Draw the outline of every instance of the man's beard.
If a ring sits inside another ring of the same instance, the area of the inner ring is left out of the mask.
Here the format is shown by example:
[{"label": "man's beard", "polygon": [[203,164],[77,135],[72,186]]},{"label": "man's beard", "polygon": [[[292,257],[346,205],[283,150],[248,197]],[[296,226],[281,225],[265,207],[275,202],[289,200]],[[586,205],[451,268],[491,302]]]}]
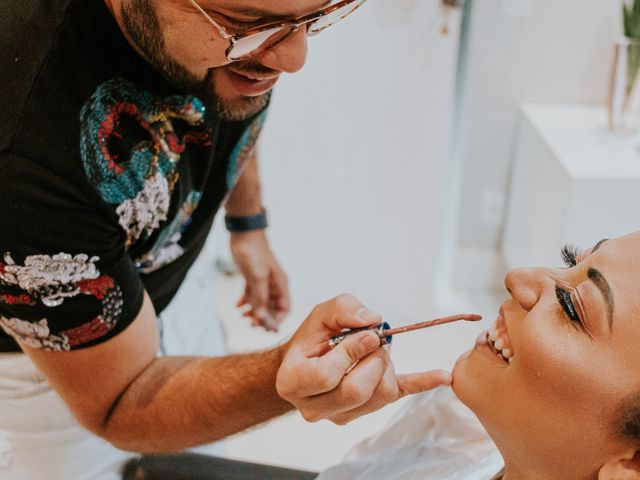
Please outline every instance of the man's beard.
[{"label": "man's beard", "polygon": [[[215,92],[215,74],[216,68],[210,68],[204,79],[199,79],[169,55],[164,47],[163,36],[157,16],[151,4],[152,0],[130,0],[123,2],[121,12],[123,22],[126,32],[153,67],[175,87],[192,93],[200,97],[207,106],[216,110],[222,119],[234,121],[245,120],[258,112],[268,104],[270,96],[270,92],[254,97],[245,97],[235,100],[225,99]],[[262,65],[249,62],[235,62],[234,69],[241,72],[261,72],[267,70]]]}]

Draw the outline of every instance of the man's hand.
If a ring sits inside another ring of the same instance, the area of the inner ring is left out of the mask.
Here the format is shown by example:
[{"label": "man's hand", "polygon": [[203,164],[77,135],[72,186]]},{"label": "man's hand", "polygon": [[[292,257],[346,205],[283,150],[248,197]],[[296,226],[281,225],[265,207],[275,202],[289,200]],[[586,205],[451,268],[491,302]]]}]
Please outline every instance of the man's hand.
[{"label": "man's hand", "polygon": [[326,419],[342,425],[360,416],[374,411],[406,395],[421,392],[442,385],[451,385],[451,375],[444,371],[434,371],[396,376],[386,348],[381,348],[379,338],[375,333],[366,331],[349,336],[331,351],[328,346],[328,339],[346,328],[357,328],[379,324],[383,321],[380,316],[368,310],[353,296],[342,295],[316,307],[293,337],[277,375],[276,387],[280,396],[295,406],[307,421]]},{"label": "man's hand", "polygon": [[251,318],[254,326],[261,326],[269,331],[277,331],[279,325],[290,310],[290,297],[287,277],[271,250],[264,229],[246,232],[231,234],[231,251],[234,259],[245,279],[246,283],[244,292],[237,305],[239,307],[248,307],[243,315]]}]

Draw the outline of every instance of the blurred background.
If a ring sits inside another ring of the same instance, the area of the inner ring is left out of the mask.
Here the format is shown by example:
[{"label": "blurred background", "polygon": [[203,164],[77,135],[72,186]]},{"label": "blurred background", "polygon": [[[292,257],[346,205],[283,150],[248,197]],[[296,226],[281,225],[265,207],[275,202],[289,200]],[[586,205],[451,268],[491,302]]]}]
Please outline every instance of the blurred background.
[{"label": "blurred background", "polygon": [[[506,297],[501,282],[507,270],[524,264],[560,266],[560,247],[567,241],[585,248],[603,238],[636,230],[640,224],[640,156],[636,126],[638,96],[632,39],[624,40],[622,0],[369,0],[358,12],[321,35],[309,39],[309,62],[301,72],[280,80],[260,146],[265,205],[269,211],[271,244],[290,277],[294,308],[277,336],[251,328],[234,308],[244,286],[241,276],[216,273],[215,294],[231,351],[265,348],[288,337],[316,304],[345,291],[355,294],[366,306],[381,313],[394,326],[464,311],[482,313],[483,325],[451,325],[397,337],[391,354],[398,372],[451,367],[460,353],[471,347],[475,337],[494,320],[499,303]],[[230,439],[224,447],[228,457],[319,471],[339,461],[352,445],[384,426],[402,402],[341,428],[325,422],[309,425],[296,413]],[[211,261],[223,266],[229,260],[224,229],[217,225],[209,251]]]}]

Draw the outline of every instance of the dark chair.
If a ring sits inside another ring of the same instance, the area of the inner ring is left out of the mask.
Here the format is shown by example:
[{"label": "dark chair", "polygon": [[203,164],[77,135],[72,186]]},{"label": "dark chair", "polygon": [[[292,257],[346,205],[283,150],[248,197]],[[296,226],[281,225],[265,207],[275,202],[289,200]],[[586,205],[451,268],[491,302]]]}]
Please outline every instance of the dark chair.
[{"label": "dark chair", "polygon": [[317,477],[317,473],[282,468],[271,466],[238,461],[222,458],[189,453],[170,455],[145,455],[127,462],[123,472],[123,480],[311,480]]}]

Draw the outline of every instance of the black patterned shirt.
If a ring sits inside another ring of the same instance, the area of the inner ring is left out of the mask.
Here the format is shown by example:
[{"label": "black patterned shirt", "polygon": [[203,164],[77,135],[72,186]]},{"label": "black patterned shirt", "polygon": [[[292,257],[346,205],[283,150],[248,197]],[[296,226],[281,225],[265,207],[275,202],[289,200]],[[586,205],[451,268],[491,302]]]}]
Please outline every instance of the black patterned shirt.
[{"label": "black patterned shirt", "polygon": [[248,120],[235,122],[222,120],[195,95],[174,89],[131,48],[102,0],[69,0],[56,2],[3,0],[0,6],[0,217],[0,352],[20,350],[12,336],[32,347],[55,351],[71,350],[98,344],[118,334],[137,317],[145,289],[159,314],[169,303],[204,244],[216,212],[248,161],[265,120],[266,109]]}]

